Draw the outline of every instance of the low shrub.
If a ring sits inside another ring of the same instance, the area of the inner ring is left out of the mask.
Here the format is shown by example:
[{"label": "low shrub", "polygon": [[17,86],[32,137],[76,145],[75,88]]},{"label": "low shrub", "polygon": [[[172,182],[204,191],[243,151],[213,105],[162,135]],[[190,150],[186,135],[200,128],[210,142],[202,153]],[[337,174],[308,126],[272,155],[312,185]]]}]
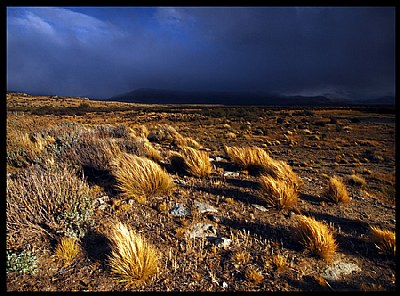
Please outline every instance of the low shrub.
[{"label": "low shrub", "polygon": [[74,170],[66,166],[49,165],[46,169],[35,165],[18,174],[12,178],[7,178],[6,203],[7,217],[6,221],[7,229],[7,244],[12,247],[23,246],[29,242],[37,240],[40,242],[49,237],[54,238],[61,236],[66,236],[79,238],[84,236],[87,231],[93,224],[92,216],[94,209],[94,200],[92,192],[86,182],[79,178]]},{"label": "low shrub", "polygon": [[29,251],[15,252],[16,251],[7,250],[6,255],[7,255],[6,262],[6,271],[7,273],[12,272],[20,273],[35,274],[38,270],[38,261],[36,255]]},{"label": "low shrub", "polygon": [[138,156],[143,156],[153,160],[154,161],[159,162],[161,159],[161,154],[158,150],[154,148],[147,138],[139,137],[135,137],[137,136],[127,139],[121,139],[118,141],[116,143],[122,151]]}]

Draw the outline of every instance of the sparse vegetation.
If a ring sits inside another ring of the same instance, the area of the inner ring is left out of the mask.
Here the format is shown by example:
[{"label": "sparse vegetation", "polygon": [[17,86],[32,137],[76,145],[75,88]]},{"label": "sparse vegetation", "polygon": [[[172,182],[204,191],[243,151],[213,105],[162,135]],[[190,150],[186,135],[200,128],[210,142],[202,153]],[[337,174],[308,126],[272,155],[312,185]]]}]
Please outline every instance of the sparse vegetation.
[{"label": "sparse vegetation", "polygon": [[[394,110],[388,113],[366,107],[312,108],[310,112],[301,108],[167,105],[146,105],[96,101],[82,98],[34,96],[7,93],[7,158],[6,219],[7,291],[244,291],[322,291],[395,290],[395,236],[396,218],[395,141]],[[354,199],[344,207],[334,206],[325,199],[325,189],[330,177],[343,176],[348,194]],[[136,261],[134,252],[139,236],[155,250],[158,264],[149,264],[146,272]],[[325,279],[327,269],[350,263],[361,270],[335,280]],[[201,174],[190,173],[183,150],[204,155],[197,160],[192,156],[192,164]],[[242,161],[235,159],[233,148],[240,148]],[[365,235],[365,223],[375,226]],[[299,218],[298,213],[304,213],[312,222]],[[359,118],[363,124],[351,122],[350,118]],[[48,115],[31,115],[35,110]],[[367,279],[369,285],[355,284]],[[365,183],[351,176],[362,177]]]},{"label": "sparse vegetation", "polygon": [[366,184],[366,180],[360,176],[356,175],[357,174],[352,174],[352,175],[348,177],[348,183],[357,187],[364,188],[365,188]]}]

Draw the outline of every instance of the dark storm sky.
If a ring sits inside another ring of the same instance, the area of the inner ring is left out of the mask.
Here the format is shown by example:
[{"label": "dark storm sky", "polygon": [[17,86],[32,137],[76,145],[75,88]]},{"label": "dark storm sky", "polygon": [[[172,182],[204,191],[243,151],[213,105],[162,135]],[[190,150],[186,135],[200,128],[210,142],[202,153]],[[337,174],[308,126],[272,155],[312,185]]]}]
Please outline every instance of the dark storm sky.
[{"label": "dark storm sky", "polygon": [[315,95],[328,93],[344,97],[365,98],[395,94],[395,8],[387,7],[222,7],[118,7],[7,7],[7,89],[36,93],[72,96],[87,96],[91,98],[104,98],[143,87],[186,90],[249,91],[264,91],[288,94]]}]

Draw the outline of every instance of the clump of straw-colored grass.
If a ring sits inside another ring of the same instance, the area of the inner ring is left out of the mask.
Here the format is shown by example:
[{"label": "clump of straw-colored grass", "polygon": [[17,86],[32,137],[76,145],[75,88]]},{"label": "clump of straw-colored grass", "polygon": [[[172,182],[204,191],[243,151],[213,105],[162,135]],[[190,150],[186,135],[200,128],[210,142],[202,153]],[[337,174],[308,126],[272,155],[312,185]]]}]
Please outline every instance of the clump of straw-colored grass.
[{"label": "clump of straw-colored grass", "polygon": [[119,281],[134,284],[138,284],[153,276],[158,272],[159,258],[159,253],[153,245],[146,241],[146,239],[127,226],[120,222],[114,225],[110,238],[111,246],[111,254],[109,257],[109,263],[112,273]]},{"label": "clump of straw-colored grass", "polygon": [[395,232],[387,230],[383,230],[377,227],[376,227],[371,226],[370,229],[371,238],[379,252],[383,254],[391,255],[395,256],[396,254],[396,236]]},{"label": "clump of straw-colored grass", "polygon": [[327,225],[323,222],[318,221],[311,217],[307,217],[299,214],[298,219],[294,229],[296,233],[301,244],[307,249],[327,262],[331,262],[335,254],[337,249],[337,245],[333,235]]},{"label": "clump of straw-colored grass", "polygon": [[169,174],[153,161],[144,157],[139,157],[125,153],[121,153],[113,162],[113,168],[112,173],[115,177],[117,181],[116,187],[128,198],[142,199],[148,196],[160,193],[166,193],[174,187],[173,181]]}]

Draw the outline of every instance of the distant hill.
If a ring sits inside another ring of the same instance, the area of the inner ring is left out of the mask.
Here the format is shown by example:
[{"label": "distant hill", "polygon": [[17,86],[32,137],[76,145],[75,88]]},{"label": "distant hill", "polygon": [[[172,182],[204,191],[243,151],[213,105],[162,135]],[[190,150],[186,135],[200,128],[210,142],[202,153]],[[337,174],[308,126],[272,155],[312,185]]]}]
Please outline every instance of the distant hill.
[{"label": "distant hill", "polygon": [[356,101],[356,103],[366,105],[395,105],[395,97],[393,96],[382,96],[384,97],[374,98],[376,99],[360,100]]},{"label": "distant hill", "polygon": [[235,105],[254,105],[277,106],[319,106],[342,105],[346,105],[350,102],[346,100],[338,98],[333,99],[325,96],[288,96],[263,92],[200,92],[180,91],[160,89],[145,88],[141,88],[136,90],[113,97],[107,100],[116,101],[142,103],[169,104],[212,104]]}]

